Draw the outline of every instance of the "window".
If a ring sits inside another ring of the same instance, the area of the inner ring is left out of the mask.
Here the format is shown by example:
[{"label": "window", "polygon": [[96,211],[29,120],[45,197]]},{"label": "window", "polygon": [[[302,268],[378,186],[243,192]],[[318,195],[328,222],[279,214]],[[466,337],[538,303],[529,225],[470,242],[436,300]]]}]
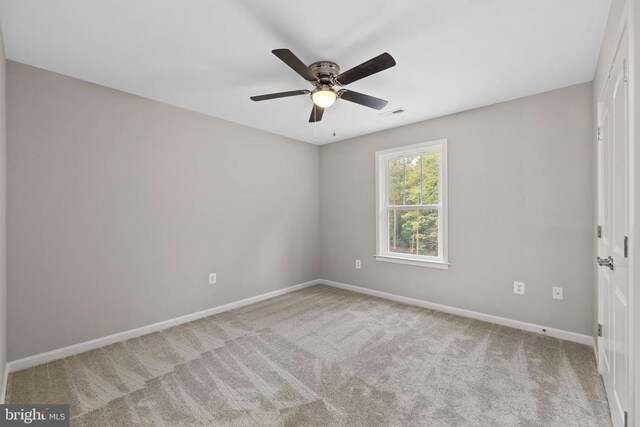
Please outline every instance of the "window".
[{"label": "window", "polygon": [[447,229],[446,140],[439,140],[430,142],[386,150],[376,152],[377,198],[377,260],[441,268],[448,268],[447,252]]}]

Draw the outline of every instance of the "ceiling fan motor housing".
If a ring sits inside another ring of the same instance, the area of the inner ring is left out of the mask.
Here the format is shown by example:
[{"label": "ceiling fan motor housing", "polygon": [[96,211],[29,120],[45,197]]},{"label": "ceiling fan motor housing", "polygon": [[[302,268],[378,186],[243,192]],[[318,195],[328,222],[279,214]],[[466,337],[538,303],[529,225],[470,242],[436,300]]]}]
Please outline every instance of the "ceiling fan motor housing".
[{"label": "ceiling fan motor housing", "polygon": [[335,77],[340,74],[340,67],[336,63],[328,61],[319,61],[309,65],[309,70],[315,75],[316,75],[319,81],[317,84],[318,86],[323,85],[333,85],[337,84]]}]

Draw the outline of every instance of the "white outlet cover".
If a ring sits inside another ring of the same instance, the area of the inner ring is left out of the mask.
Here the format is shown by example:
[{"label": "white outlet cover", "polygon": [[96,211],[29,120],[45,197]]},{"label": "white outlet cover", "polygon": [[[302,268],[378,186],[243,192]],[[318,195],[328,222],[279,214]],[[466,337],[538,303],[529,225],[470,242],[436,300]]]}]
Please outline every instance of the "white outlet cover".
[{"label": "white outlet cover", "polygon": [[563,300],[563,288],[561,287],[553,287],[552,290],[552,295],[553,299],[559,300]]},{"label": "white outlet cover", "polygon": [[513,293],[523,295],[525,294],[525,284],[524,282],[514,281]]},{"label": "white outlet cover", "polygon": [[209,276],[209,284],[216,284],[217,280],[217,274],[215,273],[210,273]]},{"label": "white outlet cover", "polygon": [[361,269],[361,260],[356,260],[355,263],[355,268],[357,269]]}]

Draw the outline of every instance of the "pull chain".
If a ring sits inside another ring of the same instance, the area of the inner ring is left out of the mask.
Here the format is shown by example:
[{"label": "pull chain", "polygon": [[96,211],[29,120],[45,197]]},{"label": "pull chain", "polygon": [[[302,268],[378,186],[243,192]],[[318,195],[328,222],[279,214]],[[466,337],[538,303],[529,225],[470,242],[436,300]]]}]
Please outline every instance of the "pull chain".
[{"label": "pull chain", "polygon": [[317,143],[317,110],[315,106],[313,107],[314,123],[314,143]]},{"label": "pull chain", "polygon": [[334,104],[332,110],[332,115],[333,133],[333,137],[336,137],[335,124],[336,120],[335,115],[336,117],[336,111],[337,107],[335,103]]}]

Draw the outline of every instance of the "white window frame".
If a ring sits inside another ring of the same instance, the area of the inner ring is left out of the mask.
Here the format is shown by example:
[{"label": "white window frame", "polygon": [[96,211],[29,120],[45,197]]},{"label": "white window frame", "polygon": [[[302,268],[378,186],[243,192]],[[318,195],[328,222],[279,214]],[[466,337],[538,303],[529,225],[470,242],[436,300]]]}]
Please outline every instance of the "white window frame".
[{"label": "white window frame", "polygon": [[[375,259],[380,261],[444,269],[449,269],[448,254],[448,206],[447,183],[447,138],[379,151],[375,152],[376,176],[376,252]],[[439,152],[441,162],[440,166],[439,189],[440,199],[438,204],[402,206],[412,208],[434,208],[439,210],[438,257],[422,255],[402,254],[389,251],[388,220],[388,209],[393,206],[388,205],[388,161],[401,155],[416,154],[427,152]]]}]

